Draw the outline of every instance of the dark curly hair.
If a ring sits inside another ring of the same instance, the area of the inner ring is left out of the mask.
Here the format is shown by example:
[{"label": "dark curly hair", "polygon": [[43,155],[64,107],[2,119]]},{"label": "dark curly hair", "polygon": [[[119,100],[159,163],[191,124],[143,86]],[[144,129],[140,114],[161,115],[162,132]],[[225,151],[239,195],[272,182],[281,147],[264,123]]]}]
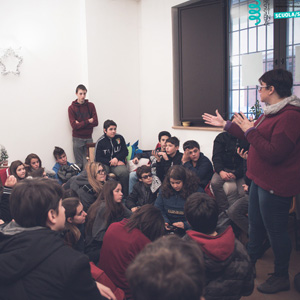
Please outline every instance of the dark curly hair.
[{"label": "dark curly hair", "polygon": [[179,193],[185,200],[189,195],[190,195],[198,190],[199,186],[199,178],[193,173],[187,169],[180,165],[176,165],[172,167],[171,167],[168,172],[163,182],[162,187],[162,195],[166,198],[170,198],[175,192],[170,183],[170,178],[177,180],[181,180],[183,182],[183,186]]}]

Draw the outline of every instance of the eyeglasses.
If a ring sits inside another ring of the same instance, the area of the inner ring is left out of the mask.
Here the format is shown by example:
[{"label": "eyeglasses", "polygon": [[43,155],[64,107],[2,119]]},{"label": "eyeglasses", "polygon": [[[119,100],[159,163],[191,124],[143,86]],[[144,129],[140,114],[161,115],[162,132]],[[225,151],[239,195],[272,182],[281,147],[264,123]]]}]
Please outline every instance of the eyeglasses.
[{"label": "eyeglasses", "polygon": [[107,172],[103,169],[101,169],[97,171],[97,174],[105,174]]},{"label": "eyeglasses", "polygon": [[140,178],[145,179],[152,178],[152,174],[148,174],[150,175],[145,175]]},{"label": "eyeglasses", "polygon": [[256,87],[258,91],[261,91],[263,87],[264,88],[269,88],[269,86],[265,86],[257,85]]}]

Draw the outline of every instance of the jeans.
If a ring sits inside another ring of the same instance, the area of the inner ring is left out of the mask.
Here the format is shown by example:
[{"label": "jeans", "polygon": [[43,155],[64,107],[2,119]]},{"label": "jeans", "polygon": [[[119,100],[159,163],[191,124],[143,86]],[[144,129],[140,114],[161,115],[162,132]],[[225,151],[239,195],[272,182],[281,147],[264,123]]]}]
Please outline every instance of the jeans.
[{"label": "jeans", "polygon": [[244,194],[246,195],[238,199],[231,205],[227,211],[227,214],[230,219],[240,228],[247,234],[248,234],[248,219],[247,215],[248,211],[248,206],[249,198],[247,194]]},{"label": "jeans", "polygon": [[253,182],[252,183],[250,188],[249,201],[249,208],[248,212],[249,220],[249,235],[248,252],[252,262],[255,263],[260,253],[262,245],[266,237],[267,232],[275,258],[274,261],[274,271],[276,276],[288,277],[288,272],[291,249],[291,242],[288,233],[288,221],[289,211],[292,199],[292,197],[281,197],[263,189]]},{"label": "jeans", "polygon": [[[233,204],[234,201],[239,198],[245,194],[243,189],[242,184],[244,184],[244,179],[242,178],[236,180],[228,181],[224,181],[218,173],[214,173],[214,174],[211,180],[211,187],[218,205],[219,210],[219,214],[227,209],[228,209],[229,205]],[[226,188],[226,191],[223,189]],[[228,171],[230,170],[225,170]]]},{"label": "jeans", "polygon": [[115,166],[109,166],[105,165],[104,167],[105,167],[107,174],[112,173],[114,173],[117,177],[117,178],[120,182],[122,186],[122,192],[125,198],[126,197],[129,196],[128,195],[129,173],[127,168],[125,165]]},{"label": "jeans", "polygon": [[129,195],[132,191],[133,189],[133,187],[138,181],[137,175],[135,171],[134,171],[130,173],[129,176]]},{"label": "jeans", "polygon": [[86,159],[87,153],[86,143],[91,143],[94,141],[90,138],[91,139],[84,139],[73,137],[73,150],[75,159],[75,163],[78,165],[80,165],[81,169],[84,170],[84,167],[87,161]]}]

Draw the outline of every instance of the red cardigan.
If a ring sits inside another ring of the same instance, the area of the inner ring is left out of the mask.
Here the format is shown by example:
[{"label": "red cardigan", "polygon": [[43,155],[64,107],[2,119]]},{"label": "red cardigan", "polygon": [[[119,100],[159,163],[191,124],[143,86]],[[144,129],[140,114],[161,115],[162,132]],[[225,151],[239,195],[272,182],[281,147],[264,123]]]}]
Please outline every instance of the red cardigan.
[{"label": "red cardigan", "polygon": [[129,233],[125,227],[128,221],[127,219],[123,219],[121,222],[117,222],[110,225],[104,236],[103,243],[100,254],[100,258],[98,267],[103,270],[114,284],[125,292],[126,298],[132,297],[128,283],[126,279],[125,273],[128,266],[134,259],[139,252],[149,243],[151,242],[141,231],[135,228]]},{"label": "red cardigan", "polygon": [[[247,176],[255,183],[262,188],[282,197],[290,197],[300,193],[300,108],[292,105],[287,105],[276,114],[264,115],[259,118],[255,123],[256,128],[251,128],[244,134],[242,130],[234,123],[228,121],[224,129],[239,138],[246,138],[250,145],[247,163]],[[260,124],[263,117],[264,119]]]}]

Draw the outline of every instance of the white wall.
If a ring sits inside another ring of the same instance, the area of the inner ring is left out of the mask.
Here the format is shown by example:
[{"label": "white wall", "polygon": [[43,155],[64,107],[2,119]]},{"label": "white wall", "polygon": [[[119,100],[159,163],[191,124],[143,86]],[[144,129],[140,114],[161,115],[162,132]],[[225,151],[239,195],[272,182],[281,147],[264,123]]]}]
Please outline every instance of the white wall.
[{"label": "white wall", "polygon": [[99,121],[99,126],[94,131],[94,141],[103,134],[103,122],[107,119],[112,119],[118,124],[118,132],[124,136],[127,142],[132,143],[140,137],[140,127],[139,66],[140,60],[139,55],[138,32],[138,2],[134,0],[86,0],[87,30],[88,65],[89,83],[89,89],[92,90],[89,96],[92,101],[97,104],[97,109]]},{"label": "white wall", "polygon": [[162,130],[168,130],[183,142],[188,139],[195,139],[200,143],[203,152],[210,157],[214,138],[218,132],[178,130],[172,129],[173,121],[173,85],[171,7],[183,2],[179,0],[10,0],[0,0],[1,15],[0,22],[0,52],[7,47],[22,48],[20,52],[24,59],[20,69],[20,76],[10,75],[4,76],[0,74],[1,97],[0,102],[0,143],[6,147],[10,156],[9,161],[19,159],[24,160],[27,154],[33,152],[38,154],[47,168],[51,168],[54,163],[52,153],[55,145],[63,147],[68,155],[69,161],[73,161],[71,130],[66,109],[75,98],[75,87],[80,83],[86,84],[88,91],[88,99],[95,103],[99,118],[99,126],[95,128],[93,136],[95,141],[102,133],[102,122],[107,119],[114,119],[118,125],[118,131],[130,142],[140,139],[140,148],[151,149],[157,142],[157,133]]},{"label": "white wall", "polygon": [[0,102],[0,143],[6,147],[9,155],[9,163],[17,159],[24,160],[28,153],[34,152],[38,154],[47,168],[51,168],[54,163],[52,153],[55,145],[63,147],[72,161],[73,157],[71,137],[71,128],[68,121],[67,108],[75,97],[75,88],[80,83],[87,83],[86,52],[85,34],[84,1],[80,0],[0,0],[1,17],[0,22],[0,51],[9,47],[22,47],[20,53],[23,58],[23,62],[20,68],[21,73],[19,76],[13,75],[0,76],[1,95]]},{"label": "white wall", "polygon": [[140,3],[140,32],[139,30],[140,44],[141,69],[140,73],[141,91],[141,134],[142,146],[146,149],[151,149],[156,142],[158,132],[162,130],[168,130],[173,135],[177,136],[181,142],[181,146],[187,139],[194,139],[198,141],[205,155],[211,158],[213,141],[219,131],[178,130],[172,129],[173,123],[173,71],[172,67],[173,63],[172,52],[172,34],[171,7],[187,1],[175,0],[142,0]]}]

